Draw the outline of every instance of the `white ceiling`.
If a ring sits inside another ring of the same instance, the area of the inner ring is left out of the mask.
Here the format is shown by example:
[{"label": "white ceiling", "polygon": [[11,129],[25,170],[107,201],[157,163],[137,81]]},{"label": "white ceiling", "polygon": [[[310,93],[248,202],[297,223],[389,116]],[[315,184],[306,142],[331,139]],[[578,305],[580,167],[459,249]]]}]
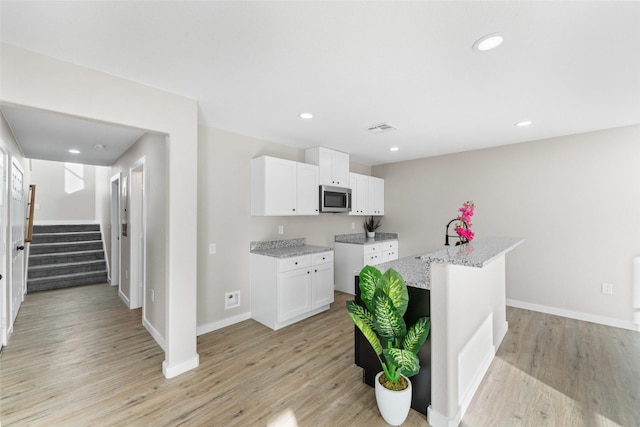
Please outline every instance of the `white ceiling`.
[{"label": "white ceiling", "polygon": [[[1,41],[199,100],[200,123],[301,149],[321,145],[350,153],[355,162],[372,165],[640,123],[640,2],[494,1],[490,2],[380,1],[325,2],[305,1],[179,1],[167,2],[145,1],[1,1]],[[491,52],[475,53],[471,46],[481,36],[495,32],[504,33],[505,43]],[[373,134],[366,129],[385,121],[397,127],[395,131]],[[302,120],[297,116],[304,111],[314,113],[313,120]],[[534,123],[522,129],[513,124],[525,119]],[[389,147],[398,146],[400,150],[391,154]],[[21,139],[26,152],[29,141]]]}]

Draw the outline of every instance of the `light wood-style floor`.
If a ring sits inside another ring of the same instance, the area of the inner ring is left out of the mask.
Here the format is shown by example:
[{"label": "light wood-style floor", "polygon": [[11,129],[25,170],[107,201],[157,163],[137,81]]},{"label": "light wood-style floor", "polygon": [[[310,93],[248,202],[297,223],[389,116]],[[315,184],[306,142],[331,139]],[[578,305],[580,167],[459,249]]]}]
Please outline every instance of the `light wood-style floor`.
[{"label": "light wood-style floor", "polygon": [[[198,337],[199,368],[172,379],[163,378],[161,369],[164,353],[141,325],[140,310],[129,311],[117,297],[117,290],[105,284],[28,294],[17,319],[13,336],[0,357],[0,421],[3,426],[264,426],[276,427],[313,426],[387,426],[377,412],[373,389],[361,383],[361,370],[353,364],[353,327],[343,306],[349,295],[338,293],[330,311],[276,332],[250,320]],[[640,334],[517,309],[508,308],[510,330],[461,424],[466,427],[497,426],[640,426]],[[424,416],[412,410],[404,426],[428,426]]]}]

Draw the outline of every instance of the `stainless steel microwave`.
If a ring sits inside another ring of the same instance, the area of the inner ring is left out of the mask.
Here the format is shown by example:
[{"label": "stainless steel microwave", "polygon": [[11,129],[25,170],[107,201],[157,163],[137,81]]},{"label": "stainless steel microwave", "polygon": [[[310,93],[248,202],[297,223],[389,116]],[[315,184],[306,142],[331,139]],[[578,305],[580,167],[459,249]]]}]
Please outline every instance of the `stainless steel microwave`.
[{"label": "stainless steel microwave", "polygon": [[319,200],[320,212],[350,212],[352,207],[351,190],[350,188],[337,187],[333,186],[321,185],[319,188]]}]

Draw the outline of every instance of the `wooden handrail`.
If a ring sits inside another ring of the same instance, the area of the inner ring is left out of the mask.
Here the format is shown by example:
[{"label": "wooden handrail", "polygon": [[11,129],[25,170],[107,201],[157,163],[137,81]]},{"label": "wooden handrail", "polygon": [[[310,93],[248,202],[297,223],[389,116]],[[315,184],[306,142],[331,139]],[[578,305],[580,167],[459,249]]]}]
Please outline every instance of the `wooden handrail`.
[{"label": "wooden handrail", "polygon": [[27,221],[28,221],[27,228],[27,232],[25,242],[32,242],[33,228],[34,207],[35,197],[36,185],[32,183],[29,187],[29,193],[30,193],[28,205],[29,205]]}]

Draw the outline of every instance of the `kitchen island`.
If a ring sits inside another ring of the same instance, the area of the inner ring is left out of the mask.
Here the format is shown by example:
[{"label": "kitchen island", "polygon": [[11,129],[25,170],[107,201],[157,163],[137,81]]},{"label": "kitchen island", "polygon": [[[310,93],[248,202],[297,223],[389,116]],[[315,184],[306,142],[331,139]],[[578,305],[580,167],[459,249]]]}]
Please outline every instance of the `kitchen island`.
[{"label": "kitchen island", "polygon": [[[427,412],[428,422],[435,427],[449,427],[458,425],[507,331],[505,284],[505,255],[525,240],[518,238],[488,237],[479,238],[468,244],[450,247],[381,264],[376,267],[383,272],[391,267],[400,273],[409,287],[428,290],[429,310],[424,309],[422,315],[431,316],[431,330],[428,342],[430,366],[425,366],[421,357],[422,370],[427,370],[430,377],[430,391],[418,390],[419,395],[429,396],[429,401],[420,404],[428,405]],[[420,387],[426,387],[422,379]]]}]

